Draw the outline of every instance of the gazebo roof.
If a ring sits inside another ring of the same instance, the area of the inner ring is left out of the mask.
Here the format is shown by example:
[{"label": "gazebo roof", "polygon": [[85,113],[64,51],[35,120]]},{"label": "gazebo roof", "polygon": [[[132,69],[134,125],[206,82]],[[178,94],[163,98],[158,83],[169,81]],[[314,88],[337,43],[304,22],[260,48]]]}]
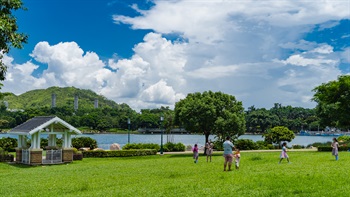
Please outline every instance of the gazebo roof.
[{"label": "gazebo roof", "polygon": [[47,129],[48,129],[50,132],[52,128],[55,132],[59,131],[63,131],[68,130],[76,134],[81,134],[81,132],[77,129],[61,119],[56,116],[37,116],[17,126],[9,131],[8,133],[12,134],[25,135],[31,135],[37,132]]}]

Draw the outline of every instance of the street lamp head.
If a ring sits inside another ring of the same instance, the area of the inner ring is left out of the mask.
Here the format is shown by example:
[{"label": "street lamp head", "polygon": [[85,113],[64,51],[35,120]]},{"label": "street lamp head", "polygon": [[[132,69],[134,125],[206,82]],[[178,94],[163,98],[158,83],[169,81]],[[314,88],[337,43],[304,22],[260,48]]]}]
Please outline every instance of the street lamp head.
[{"label": "street lamp head", "polygon": [[163,116],[160,116],[160,120],[161,122],[165,119],[164,118]]},{"label": "street lamp head", "polygon": [[131,122],[129,117],[127,120],[127,124],[130,124]]}]

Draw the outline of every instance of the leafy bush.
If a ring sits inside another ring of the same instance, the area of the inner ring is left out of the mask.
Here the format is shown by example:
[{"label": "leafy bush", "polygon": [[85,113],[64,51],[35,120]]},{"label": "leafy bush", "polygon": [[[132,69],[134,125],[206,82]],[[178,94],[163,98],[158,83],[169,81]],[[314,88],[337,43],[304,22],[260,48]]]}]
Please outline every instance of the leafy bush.
[{"label": "leafy bush", "polygon": [[325,146],[329,146],[330,147],[331,146],[331,142],[327,142],[323,143],[319,142],[316,142],[310,145],[308,145],[308,147],[311,146],[316,147]]},{"label": "leafy bush", "polygon": [[337,138],[339,142],[340,141],[349,142],[350,140],[350,136],[348,135],[342,135],[344,136],[340,136]]},{"label": "leafy bush", "polygon": [[0,148],[0,162],[13,162],[14,160],[14,155],[10,154],[7,153],[9,152],[2,150],[4,149]]},{"label": "leafy bush", "polygon": [[0,141],[0,148],[1,148],[5,151],[11,152],[15,152],[15,148],[18,146],[17,141],[17,139],[9,137],[5,137],[7,138],[1,138]]},{"label": "leafy bush", "polygon": [[217,140],[213,142],[214,146],[214,149],[218,151],[223,151],[223,141],[219,140]]},{"label": "leafy bush", "polygon": [[73,147],[79,149],[83,147],[88,147],[93,150],[94,149],[98,147],[97,144],[96,140],[92,138],[88,137],[79,137],[75,138],[72,138],[72,143]]},{"label": "leafy bush", "polygon": [[257,141],[255,142],[258,149],[261,150],[269,149],[268,144],[268,143],[262,140]]},{"label": "leafy bush", "polygon": [[125,150],[107,151],[85,151],[81,153],[83,153],[83,157],[122,157],[141,156],[151,155],[155,155],[157,154],[157,150],[155,149],[150,149],[138,150],[132,149],[134,150]]},{"label": "leafy bush", "polygon": [[83,158],[83,156],[82,151],[78,151],[78,149],[74,148],[73,149],[73,160],[82,160]]},{"label": "leafy bush", "polygon": [[130,143],[132,144],[128,144],[124,145],[122,149],[124,150],[139,149],[153,149],[160,150],[160,146],[158,144],[152,143]]},{"label": "leafy bush", "polygon": [[267,144],[267,149],[271,150],[276,149],[274,145],[272,144]]},{"label": "leafy bush", "polygon": [[[44,149],[47,147],[48,147],[48,139],[46,138],[41,138],[40,145],[41,148]],[[63,141],[62,139],[58,138],[56,141],[57,148],[58,147],[62,147]]]},{"label": "leafy bush", "polygon": [[292,148],[295,149],[302,149],[306,147],[302,145],[301,145],[292,145]]},{"label": "leafy bush", "polygon": [[254,150],[258,149],[258,147],[256,143],[253,140],[249,139],[239,139],[234,142],[235,147],[240,149],[241,150]]},{"label": "leafy bush", "polygon": [[164,148],[163,146],[165,152],[176,152],[185,151],[185,147],[186,148],[184,144],[180,143],[174,144],[176,143],[167,142],[164,146]]}]

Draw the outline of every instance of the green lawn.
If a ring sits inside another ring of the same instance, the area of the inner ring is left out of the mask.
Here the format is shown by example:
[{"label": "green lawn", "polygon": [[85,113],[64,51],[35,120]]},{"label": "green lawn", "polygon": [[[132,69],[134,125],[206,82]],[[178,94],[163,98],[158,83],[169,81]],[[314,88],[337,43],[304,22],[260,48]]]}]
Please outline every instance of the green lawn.
[{"label": "green lawn", "polygon": [[30,167],[21,165],[10,165],[6,163],[0,163],[0,196],[126,196],[222,196],[226,195],[237,196],[349,196],[350,184],[349,185],[350,157],[350,152],[340,152],[340,160],[336,162],[329,152],[289,152],[291,164],[285,162],[278,164],[279,152],[241,152],[241,167],[239,171],[223,172],[223,157],[219,155],[213,156],[213,163],[207,163],[204,156],[199,157],[199,163],[194,164],[191,155],[171,155],[122,158],[86,158],[82,161],[75,161],[71,164],[59,165]]}]

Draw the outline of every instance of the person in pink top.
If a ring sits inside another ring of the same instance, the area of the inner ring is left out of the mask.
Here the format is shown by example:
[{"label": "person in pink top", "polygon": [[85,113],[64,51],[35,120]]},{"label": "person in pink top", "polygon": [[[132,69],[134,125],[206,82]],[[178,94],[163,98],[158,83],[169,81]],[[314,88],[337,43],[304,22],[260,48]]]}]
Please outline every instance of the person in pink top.
[{"label": "person in pink top", "polygon": [[281,162],[285,157],[287,159],[288,163],[290,163],[288,154],[287,153],[287,146],[286,148],[287,143],[285,141],[282,145],[282,151],[280,156],[280,160],[279,163],[281,163]]},{"label": "person in pink top", "polygon": [[194,164],[195,163],[199,162],[198,161],[198,146],[196,143],[192,149],[193,153]]}]

